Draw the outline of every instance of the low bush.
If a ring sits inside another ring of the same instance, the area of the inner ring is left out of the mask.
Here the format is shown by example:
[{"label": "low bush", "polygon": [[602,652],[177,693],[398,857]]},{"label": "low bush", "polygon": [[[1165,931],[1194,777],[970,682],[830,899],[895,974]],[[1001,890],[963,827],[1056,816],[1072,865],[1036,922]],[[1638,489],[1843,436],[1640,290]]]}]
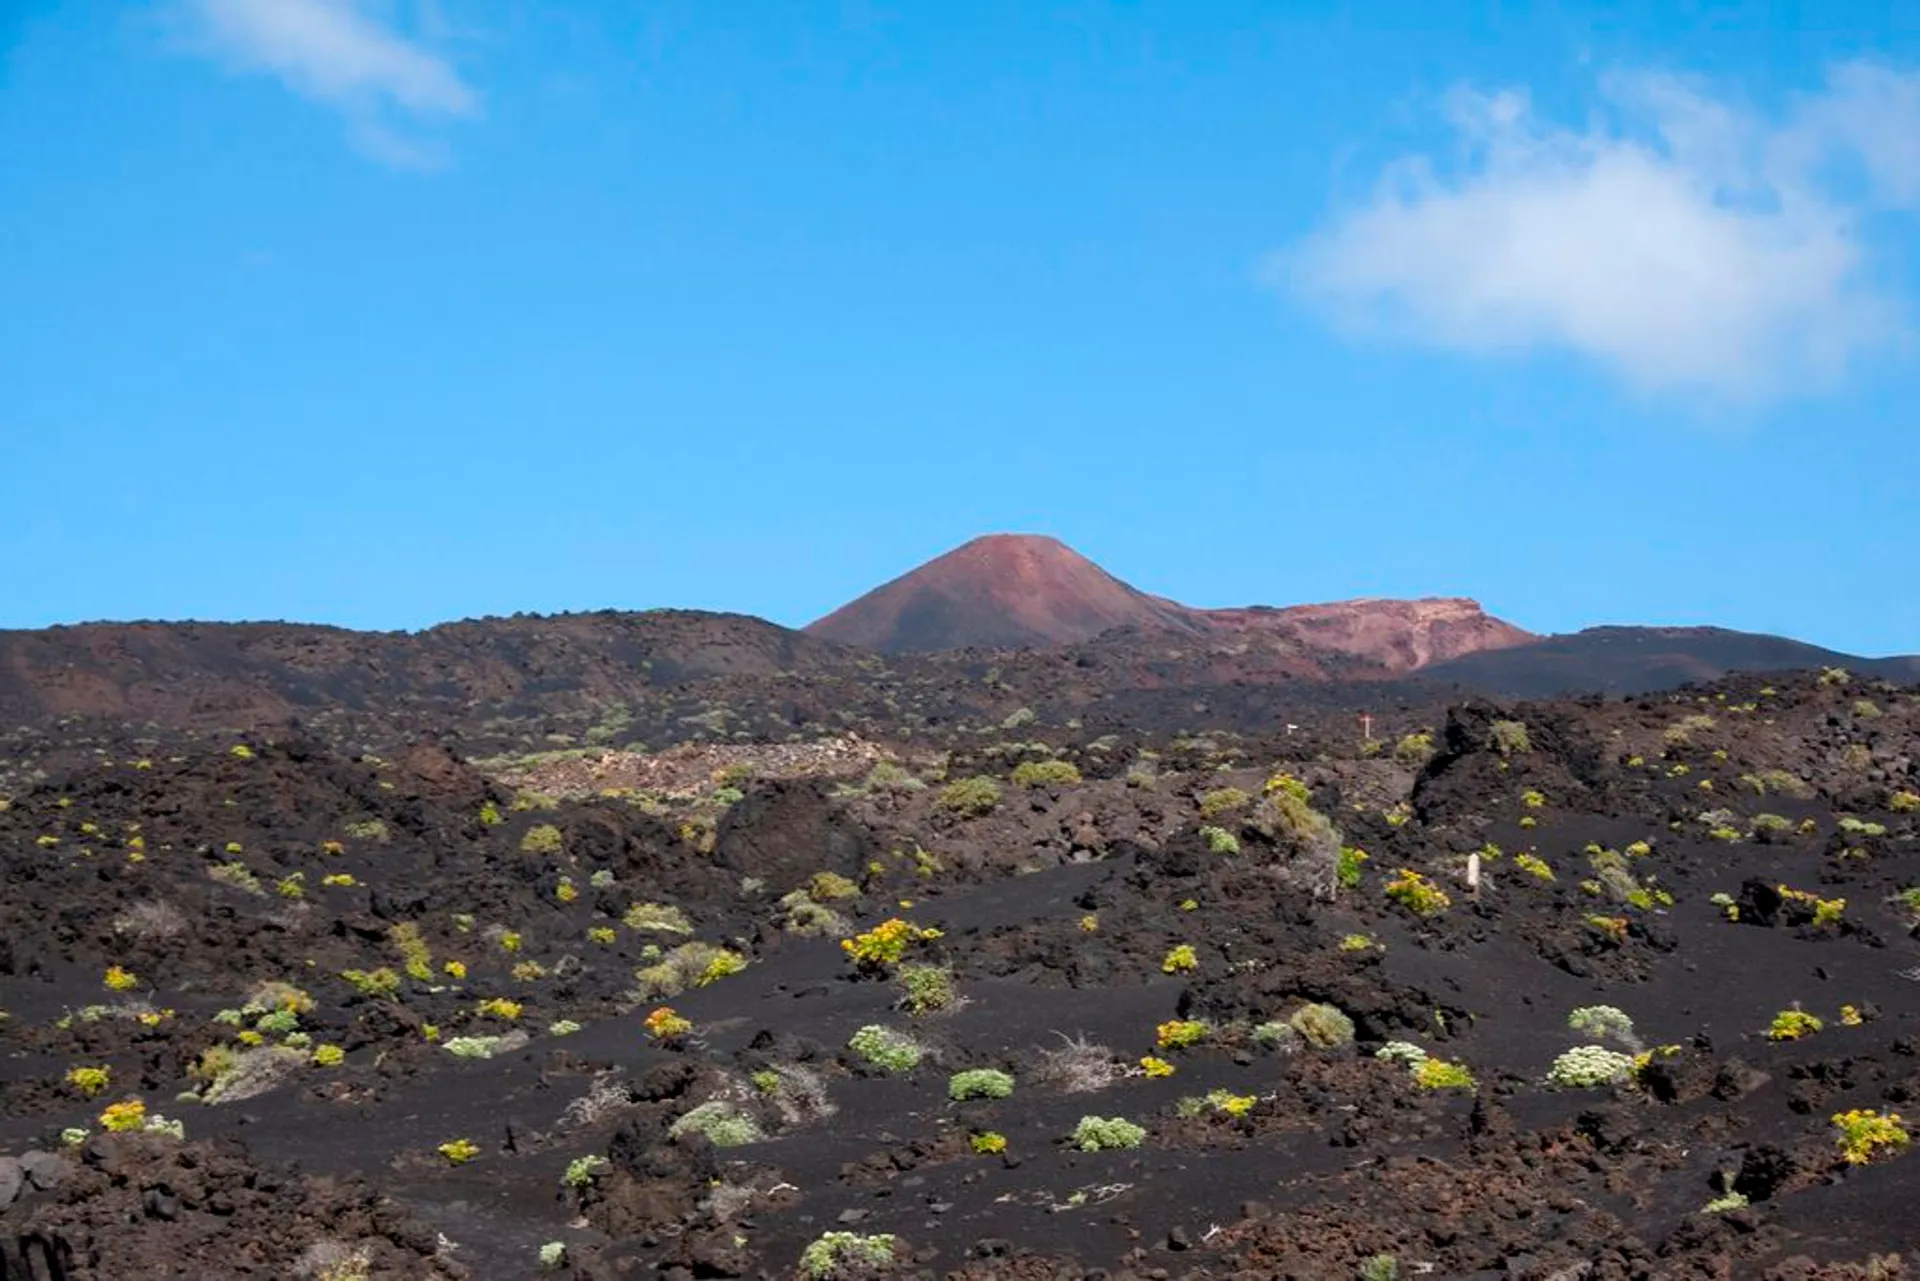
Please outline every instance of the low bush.
[{"label": "low bush", "polygon": [[642,902],[632,904],[622,916],[622,924],[633,931],[681,934],[692,934],[693,926],[683,911],[672,905]]},{"label": "low bush", "polygon": [[1230,856],[1240,853],[1240,842],[1234,833],[1222,827],[1208,825],[1200,828],[1199,834],[1206,843],[1210,852],[1217,855]]},{"label": "low bush", "polygon": [[523,853],[539,856],[557,856],[563,851],[564,843],[560,829],[552,824],[538,824],[528,828],[518,846]]},{"label": "low bush", "polygon": [[893,918],[841,942],[842,949],[858,968],[872,971],[885,969],[900,962],[909,946],[916,942],[937,940],[942,933],[935,929],[919,927],[904,919]]},{"label": "low bush", "polygon": [[723,1100],[712,1100],[695,1107],[674,1122],[668,1129],[669,1138],[679,1139],[691,1134],[699,1134],[717,1147],[735,1147],[758,1142],[765,1136],[753,1116],[737,1105]]},{"label": "low bush", "polygon": [[1197,1020],[1171,1020],[1156,1026],[1156,1045],[1163,1049],[1184,1049],[1200,1043],[1210,1034],[1211,1028],[1206,1022]]},{"label": "low bush", "polygon": [[1846,1163],[1856,1165],[1869,1163],[1879,1157],[1910,1146],[1911,1138],[1902,1116],[1893,1113],[1883,1114],[1874,1110],[1856,1109],[1834,1115],[1831,1120],[1837,1131],[1837,1140]]},{"label": "low bush", "polygon": [[1529,753],[1532,749],[1529,732],[1524,724],[1516,720],[1504,719],[1494,721],[1490,727],[1491,736],[1497,750],[1504,756],[1509,756]]},{"label": "low bush", "polygon": [[837,1281],[841,1277],[890,1269],[895,1261],[897,1238],[889,1234],[869,1235],[843,1231],[832,1231],[824,1234],[806,1247],[798,1264],[801,1275],[809,1281]]},{"label": "low bush", "polygon": [[575,1159],[568,1164],[561,1178],[562,1186],[572,1189],[580,1189],[591,1185],[608,1163],[607,1159],[598,1155],[587,1155]]},{"label": "low bush", "polygon": [[1413,1075],[1415,1082],[1420,1088],[1432,1090],[1451,1089],[1473,1089],[1476,1084],[1475,1079],[1464,1065],[1429,1057],[1413,1067]]},{"label": "low bush", "polygon": [[1309,1044],[1319,1049],[1332,1049],[1349,1044],[1354,1040],[1355,1028],[1350,1017],[1333,1005],[1313,1002],[1298,1009],[1287,1020],[1290,1027]]},{"label": "low bush", "polygon": [[956,1073],[949,1081],[949,1095],[955,1102],[979,1098],[998,1099],[1009,1097],[1014,1090],[1015,1082],[1012,1074],[996,1069],[974,1069]]},{"label": "low bush", "polygon": [[678,1014],[672,1007],[663,1006],[655,1009],[643,1020],[643,1025],[649,1035],[656,1040],[664,1042],[674,1041],[691,1032],[693,1027],[691,1021]]},{"label": "low bush", "polygon": [[866,1025],[855,1032],[848,1042],[848,1048],[866,1062],[889,1072],[908,1072],[917,1066],[925,1054],[925,1048],[911,1037],[880,1025]]},{"label": "low bush", "polygon": [[721,959],[733,955],[727,949],[711,944],[696,941],[681,944],[667,952],[657,962],[634,971],[640,998],[644,1000],[676,996],[689,988],[713,981],[709,976],[724,977],[723,973],[714,970],[717,963],[724,971],[732,963]]},{"label": "low bush", "polygon": [[381,967],[371,971],[353,970],[344,971],[341,977],[363,996],[374,998],[391,997],[399,991],[400,977],[393,969]]},{"label": "low bush", "polygon": [[1015,786],[1023,788],[1062,786],[1080,783],[1083,779],[1079,770],[1072,762],[1054,759],[1050,760],[1023,762],[1014,768],[1010,779]]},{"label": "low bush", "polygon": [[1089,1115],[1081,1118],[1073,1131],[1072,1142],[1082,1151],[1125,1150],[1139,1147],[1145,1138],[1146,1130],[1139,1125],[1120,1117],[1105,1118]]},{"label": "low bush", "polygon": [[1199,798],[1199,815],[1204,820],[1209,820],[1229,812],[1245,807],[1253,800],[1248,793],[1238,787],[1225,787],[1206,792]]},{"label": "low bush", "polygon": [[1549,1084],[1565,1088],[1593,1088],[1626,1080],[1635,1066],[1632,1056],[1597,1045],[1587,1045],[1568,1050],[1558,1056],[1548,1071],[1546,1079]]},{"label": "low bush", "polygon": [[1632,1019],[1623,1010],[1607,1005],[1579,1007],[1571,1011],[1567,1021],[1570,1029],[1601,1039],[1612,1039],[1628,1045],[1637,1045],[1637,1040]]},{"label": "low bush", "polygon": [[903,993],[903,1003],[910,1012],[916,1015],[943,1012],[955,1007],[959,1000],[953,970],[947,966],[927,964],[902,966],[898,974],[898,981]]},{"label": "low bush", "polygon": [[1800,1039],[1818,1032],[1824,1027],[1824,1022],[1816,1016],[1797,1009],[1790,1009],[1777,1014],[1770,1024],[1767,1033],[1770,1040],[1779,1041],[1791,1041]]},{"label": "low bush", "polygon": [[977,776],[950,783],[939,792],[935,802],[937,810],[962,818],[979,818],[991,813],[1000,805],[1002,794],[1000,786],[994,779],[984,776]]},{"label": "low bush", "polygon": [[1451,897],[1422,874],[1410,869],[1400,868],[1384,888],[1386,896],[1419,917],[1426,918],[1437,915],[1451,906]]}]

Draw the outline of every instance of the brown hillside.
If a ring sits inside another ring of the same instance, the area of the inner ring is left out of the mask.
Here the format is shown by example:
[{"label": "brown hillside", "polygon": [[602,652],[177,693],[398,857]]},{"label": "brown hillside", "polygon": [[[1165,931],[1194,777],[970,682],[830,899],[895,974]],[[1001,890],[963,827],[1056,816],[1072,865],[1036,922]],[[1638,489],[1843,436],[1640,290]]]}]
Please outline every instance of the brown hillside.
[{"label": "brown hillside", "polygon": [[1209,634],[1217,639],[1242,631],[1285,638],[1307,649],[1379,669],[1386,674],[1403,674],[1467,655],[1526,645],[1537,639],[1534,635],[1486,613],[1476,601],[1464,598],[1429,598],[1414,600],[1364,599],[1272,609],[1257,608],[1195,611]]},{"label": "brown hillside", "polygon": [[1286,652],[1299,675],[1324,677],[1334,669],[1396,675],[1466,655],[1530,642],[1531,634],[1486,614],[1471,599],[1361,600],[1285,608],[1197,609],[1141,592],[1051,537],[995,534],[973,540],[862,596],[807,627],[813,636],[893,653],[1078,644],[1119,628],[1138,634],[1143,643],[1231,653]]},{"label": "brown hillside", "polygon": [[814,637],[896,653],[971,648],[1012,648],[1076,643],[1118,627],[1191,629],[1193,610],[1129,587],[1053,537],[1003,534],[979,537],[879,587],[805,628]]},{"label": "brown hillside", "polygon": [[482,619],[446,624],[415,633],[354,631],[335,627],[279,623],[96,623],[28,631],[0,631],[0,717],[17,724],[73,715],[189,727],[248,726],[346,711],[478,714],[475,709],[554,713],[573,707],[605,706],[666,687],[713,679],[746,680],[838,670],[852,659],[837,647],[753,617],[662,610]]}]

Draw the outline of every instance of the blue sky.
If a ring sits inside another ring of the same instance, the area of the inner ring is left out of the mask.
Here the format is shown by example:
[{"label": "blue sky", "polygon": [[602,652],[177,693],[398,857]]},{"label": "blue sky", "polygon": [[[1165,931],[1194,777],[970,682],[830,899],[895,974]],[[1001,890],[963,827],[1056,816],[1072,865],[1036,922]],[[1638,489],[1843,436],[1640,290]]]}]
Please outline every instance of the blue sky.
[{"label": "blue sky", "polygon": [[1052,532],[1138,586],[1202,605],[1463,593],[1538,631],[1610,622],[1719,622],[1872,653],[1920,650],[1916,301],[1920,182],[1920,18],[1896,26],[1892,6],[1130,3],[654,3],[649,0],[183,0],[136,6],[15,0],[0,18],[0,434],[7,481],[0,627],[111,617],[284,618],[395,628],[490,612],[669,605],[740,610],[796,625],[978,532]]}]

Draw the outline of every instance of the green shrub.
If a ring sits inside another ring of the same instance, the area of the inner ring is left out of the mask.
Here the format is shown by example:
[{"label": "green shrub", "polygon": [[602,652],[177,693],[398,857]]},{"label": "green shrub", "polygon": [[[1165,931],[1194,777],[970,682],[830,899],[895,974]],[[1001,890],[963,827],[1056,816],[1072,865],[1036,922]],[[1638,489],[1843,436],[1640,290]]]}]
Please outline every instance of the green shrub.
[{"label": "green shrub", "polygon": [[627,928],[639,932],[648,932],[688,934],[693,930],[692,924],[682,910],[671,905],[645,902],[632,904],[623,915],[622,922]]},{"label": "green shrub", "polygon": [[1775,768],[1741,775],[1738,781],[1760,796],[1776,793],[1799,799],[1810,799],[1814,793],[1812,788],[1797,776],[1787,771]]},{"label": "green shrub", "polygon": [[1350,889],[1357,888],[1360,882],[1364,863],[1368,860],[1369,856],[1363,849],[1344,845],[1339,851],[1335,867],[1335,878],[1338,885],[1343,888]]},{"label": "green shrub", "polygon": [[688,988],[704,984],[735,970],[730,967],[741,959],[727,949],[711,944],[696,941],[682,944],[668,951],[659,961],[634,971],[640,997],[646,1000],[677,995]]},{"label": "green shrub", "polygon": [[880,1025],[868,1025],[858,1029],[848,1042],[848,1048],[866,1062],[889,1072],[909,1072],[918,1065],[925,1053],[924,1047],[911,1037]]},{"label": "green shrub", "polygon": [[371,971],[349,970],[342,972],[342,977],[362,995],[377,998],[390,997],[399,991],[400,983],[399,975],[389,968],[381,967]]},{"label": "green shrub", "polygon": [[1251,1037],[1255,1045],[1283,1053],[1292,1053],[1297,1049],[1302,1039],[1298,1031],[1288,1023],[1279,1021],[1267,1021],[1253,1027]]},{"label": "green shrub", "polygon": [[525,853],[540,856],[556,856],[563,851],[563,839],[559,828],[551,824],[536,824],[523,835],[519,845],[520,850]]},{"label": "green shrub", "polygon": [[992,813],[1000,803],[1002,794],[1000,786],[994,779],[984,776],[974,776],[948,784],[937,796],[936,805],[939,810],[963,818],[977,818]]},{"label": "green shrub", "polygon": [[587,1155],[575,1159],[569,1163],[562,1177],[561,1182],[563,1186],[574,1189],[583,1188],[593,1183],[601,1170],[608,1165],[606,1158],[596,1155]]},{"label": "green shrub", "polygon": [[717,949],[694,980],[694,986],[705,986],[744,971],[748,963],[745,957],[728,949]]},{"label": "green shrub", "polygon": [[1409,1042],[1396,1040],[1387,1042],[1374,1052],[1374,1057],[1379,1060],[1402,1064],[1410,1070],[1417,1068],[1431,1057],[1422,1047]]},{"label": "green shrub", "polygon": [[1555,881],[1556,877],[1551,867],[1535,854],[1522,852],[1514,856],[1514,865],[1520,870],[1540,881],[1549,883]]},{"label": "green shrub", "polygon": [[1405,907],[1419,917],[1429,917],[1439,914],[1451,906],[1451,897],[1425,876],[1410,869],[1400,868],[1383,889],[1387,897]]},{"label": "green shrub", "polygon": [[1301,1007],[1288,1018],[1288,1024],[1309,1044],[1320,1049],[1333,1049],[1353,1042],[1355,1029],[1352,1020],[1334,1005],[1321,1003],[1313,1003]]},{"label": "green shrub", "polygon": [[814,900],[805,890],[799,890],[783,896],[778,904],[782,912],[781,925],[786,932],[803,937],[844,934],[852,927],[844,916]]},{"label": "green shrub", "polygon": [[713,1100],[696,1106],[669,1126],[669,1137],[677,1139],[690,1134],[700,1134],[717,1147],[742,1146],[760,1141],[764,1136],[758,1124],[751,1115],[733,1103],[722,1100]]},{"label": "green shrub", "polygon": [[297,1031],[299,1024],[299,1015],[289,1009],[277,1009],[262,1015],[255,1023],[255,1029],[265,1035],[284,1036]]},{"label": "green shrub", "polygon": [[1015,1080],[1011,1074],[997,1069],[974,1069],[957,1073],[951,1077],[949,1085],[950,1099],[961,1101],[978,1098],[1001,1099],[1010,1096],[1014,1090]]},{"label": "green shrub", "polygon": [[1667,728],[1663,733],[1663,741],[1668,748],[1681,748],[1691,745],[1695,734],[1711,731],[1716,728],[1716,721],[1711,715],[1695,714],[1682,717]]},{"label": "green shrub", "polygon": [[1431,1090],[1454,1089],[1473,1089],[1476,1083],[1474,1077],[1464,1065],[1429,1057],[1413,1067],[1414,1082],[1421,1088]]},{"label": "green shrub", "polygon": [[1357,1272],[1358,1281],[1400,1281],[1401,1273],[1396,1255],[1383,1253],[1370,1256],[1362,1261]]},{"label": "green shrub", "polygon": [[1586,1045],[1569,1050],[1557,1057],[1547,1075],[1548,1084],[1568,1088],[1592,1088],[1624,1080],[1632,1073],[1634,1062],[1632,1056],[1595,1045]]},{"label": "green shrub", "polygon": [[465,1036],[451,1038],[442,1043],[442,1049],[456,1057],[467,1059],[489,1059],[509,1043],[518,1044],[524,1040],[524,1034],[510,1034],[495,1036]]},{"label": "green shrub", "polygon": [[1199,815],[1204,820],[1210,820],[1228,812],[1245,807],[1252,799],[1248,793],[1237,787],[1230,786],[1208,791],[1201,796],[1199,802]]},{"label": "green shrub", "polygon": [[800,1273],[810,1281],[835,1281],[840,1277],[890,1269],[895,1261],[896,1237],[888,1234],[867,1235],[843,1231],[832,1231],[824,1234],[806,1247],[800,1259]]},{"label": "green shrub", "polygon": [[1568,1024],[1570,1029],[1601,1039],[1613,1039],[1625,1044],[1635,1044],[1635,1033],[1632,1019],[1618,1008],[1606,1005],[1578,1007],[1569,1013]]},{"label": "green shrub", "polygon": [[908,948],[917,943],[932,941],[941,937],[940,930],[917,926],[909,921],[895,917],[882,922],[872,928],[841,941],[841,948],[860,970],[872,973],[881,973],[902,960]]},{"label": "green shrub", "polygon": [[1062,786],[1076,784],[1082,781],[1081,773],[1072,762],[1053,759],[1049,760],[1021,762],[1012,772],[1011,779],[1013,785],[1024,788]]},{"label": "green shrub", "polygon": [[1121,1150],[1139,1148],[1147,1133],[1144,1128],[1123,1118],[1105,1118],[1089,1115],[1081,1118],[1073,1131],[1072,1142],[1083,1151]]},{"label": "green shrub", "polygon": [[949,967],[929,964],[905,965],[899,970],[898,981],[904,993],[904,1002],[911,1013],[916,1015],[943,1011],[953,1008],[958,1000],[954,974]]},{"label": "green shrub", "polygon": [[408,976],[420,982],[431,982],[435,978],[430,950],[422,935],[418,924],[411,922],[397,922],[389,928],[389,939],[403,961],[402,967]]},{"label": "green shrub", "polygon": [[861,892],[859,885],[847,877],[828,871],[823,871],[812,875],[804,891],[814,902],[822,904],[858,897]]},{"label": "green shrub", "polygon": [[864,791],[900,794],[924,791],[927,784],[901,765],[893,761],[883,760],[876,763],[869,772],[861,786]]},{"label": "green shrub", "polygon": [[1199,834],[1206,843],[1211,853],[1226,856],[1237,855],[1240,851],[1240,844],[1236,835],[1229,830],[1216,826],[1209,825],[1200,828]]},{"label": "green shrub", "polygon": [[1496,720],[1490,727],[1491,736],[1496,747],[1503,756],[1507,756],[1530,753],[1532,748],[1527,728],[1523,723],[1513,720]]},{"label": "green shrub", "polygon": [[1797,1009],[1790,1009],[1778,1013],[1768,1027],[1769,1040],[1782,1041],[1798,1040],[1821,1031],[1825,1022],[1816,1016]]},{"label": "green shrub", "polygon": [[1405,765],[1417,767],[1425,764],[1434,754],[1433,736],[1431,732],[1422,731],[1406,734],[1397,743],[1394,750],[1395,758]]},{"label": "green shrub", "polygon": [[236,860],[213,865],[207,869],[207,876],[217,881],[254,894],[265,894],[257,875],[243,863]]}]

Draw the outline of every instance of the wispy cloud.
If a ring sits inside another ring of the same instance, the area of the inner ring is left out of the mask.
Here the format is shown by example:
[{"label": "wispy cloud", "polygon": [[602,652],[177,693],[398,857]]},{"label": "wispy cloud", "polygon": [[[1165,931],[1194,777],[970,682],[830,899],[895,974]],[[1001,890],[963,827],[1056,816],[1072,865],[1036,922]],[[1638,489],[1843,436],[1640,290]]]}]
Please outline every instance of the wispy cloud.
[{"label": "wispy cloud", "polygon": [[[437,143],[420,131],[425,121],[475,116],[481,107],[479,97],[446,59],[380,20],[360,0],[188,0],[185,7],[194,46],[238,68],[272,74],[297,93],[332,106],[344,115],[356,146],[382,162],[406,166],[432,165],[441,154]],[[436,6],[425,8],[422,25],[432,30],[444,26]]]},{"label": "wispy cloud", "polygon": [[1876,215],[1920,204],[1920,75],[1857,62],[1833,68],[1823,88],[1768,116],[1675,75],[1615,75],[1600,82],[1600,108],[1583,128],[1544,121],[1525,90],[1455,89],[1441,111],[1458,144],[1451,166],[1430,155],[1408,156],[1388,166],[1370,197],[1273,263],[1280,279],[1351,329],[1477,354],[1560,347],[1589,357],[1644,390],[1691,392],[1747,401],[1833,380],[1862,356],[1904,336],[1905,307],[1877,283],[1866,224]]}]

